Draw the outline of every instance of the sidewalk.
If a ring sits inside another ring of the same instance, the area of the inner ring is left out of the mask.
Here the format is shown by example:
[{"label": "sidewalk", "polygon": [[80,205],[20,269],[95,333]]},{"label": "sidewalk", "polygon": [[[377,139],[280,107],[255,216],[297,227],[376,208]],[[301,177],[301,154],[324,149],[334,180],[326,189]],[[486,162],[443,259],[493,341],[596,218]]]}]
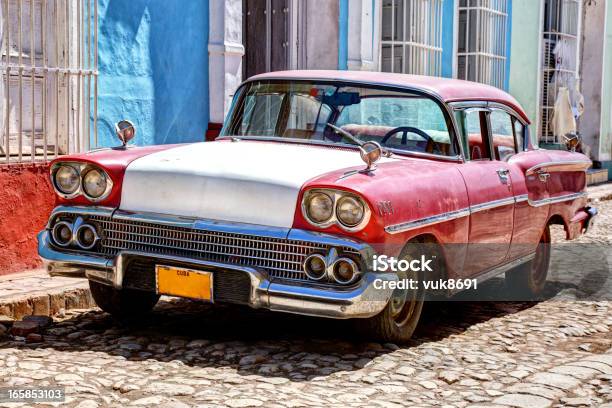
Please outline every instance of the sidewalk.
[{"label": "sidewalk", "polygon": [[49,277],[44,269],[38,269],[21,273],[0,276],[0,315],[14,319],[20,319],[24,316],[31,315],[38,315],[51,316],[68,309],[93,307],[94,303],[89,292],[87,280],[69,278]]},{"label": "sidewalk", "polygon": [[[64,278],[56,277],[52,278],[47,275],[45,269],[39,269],[26,272],[0,276],[0,316],[5,316],[16,319],[32,314],[49,316],[54,315],[63,310],[79,308],[87,308],[95,306],[90,294],[87,281],[82,279]],[[589,199],[595,201],[602,199],[611,199],[612,195],[612,182],[588,187]]]}]

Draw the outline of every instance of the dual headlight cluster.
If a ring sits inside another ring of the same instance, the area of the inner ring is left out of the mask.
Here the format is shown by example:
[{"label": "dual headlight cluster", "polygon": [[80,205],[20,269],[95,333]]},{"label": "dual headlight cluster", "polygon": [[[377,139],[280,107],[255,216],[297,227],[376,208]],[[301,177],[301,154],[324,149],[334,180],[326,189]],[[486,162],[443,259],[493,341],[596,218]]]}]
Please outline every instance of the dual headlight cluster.
[{"label": "dual headlight cluster", "polygon": [[369,220],[370,211],[368,206],[363,199],[355,195],[338,190],[324,189],[314,189],[306,192],[302,202],[302,212],[307,221],[318,227],[325,227],[335,224],[348,231],[357,231],[363,229]]},{"label": "dual headlight cluster", "polygon": [[82,194],[91,201],[99,201],[107,197],[112,188],[112,182],[106,173],[102,170],[94,166],[84,163],[58,163],[52,169],[52,182],[55,189],[63,198],[73,198]]}]

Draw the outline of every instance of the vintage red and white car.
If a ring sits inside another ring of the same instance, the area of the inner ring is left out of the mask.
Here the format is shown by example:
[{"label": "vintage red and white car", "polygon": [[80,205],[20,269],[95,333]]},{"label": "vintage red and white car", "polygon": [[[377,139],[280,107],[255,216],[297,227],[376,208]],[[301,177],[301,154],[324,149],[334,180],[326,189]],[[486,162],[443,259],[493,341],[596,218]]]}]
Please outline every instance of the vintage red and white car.
[{"label": "vintage red and white car", "polygon": [[[350,319],[374,337],[390,341],[408,340],[418,323],[426,293],[422,286],[407,288],[396,284],[410,276],[414,281],[472,279],[480,281],[505,273],[508,288],[534,295],[543,290],[549,264],[550,224],[563,224],[568,240],[585,232],[597,210],[587,206],[585,173],[591,162],[581,153],[535,149],[530,142],[529,120],[515,99],[495,87],[464,81],[410,75],[339,71],[287,71],[258,75],[244,82],[237,91],[223,129],[216,141],[181,145],[111,148],[58,158],[51,165],[51,180],[57,194],[57,205],[39,239],[39,252],[50,274],[88,278],[93,298],[103,310],[119,318],[132,318],[152,310],[161,294],[321,317]],[[426,276],[426,268],[377,270],[372,260],[381,255],[395,260],[436,262],[435,274]],[[116,129],[124,143],[136,132],[129,122],[121,122]],[[423,253],[414,252],[412,244],[435,244]]]}]

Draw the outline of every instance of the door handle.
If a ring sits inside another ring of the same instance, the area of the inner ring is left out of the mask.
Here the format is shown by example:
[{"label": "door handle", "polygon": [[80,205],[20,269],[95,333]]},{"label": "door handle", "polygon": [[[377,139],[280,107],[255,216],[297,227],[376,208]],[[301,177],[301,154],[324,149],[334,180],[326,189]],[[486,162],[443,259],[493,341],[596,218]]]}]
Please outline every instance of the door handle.
[{"label": "door handle", "polygon": [[499,177],[501,182],[504,184],[508,184],[508,181],[509,169],[503,168],[501,168],[496,171]]},{"label": "door handle", "polygon": [[543,170],[539,170],[536,172],[538,175],[538,177],[541,182],[547,182],[550,176],[550,173],[546,172]]}]

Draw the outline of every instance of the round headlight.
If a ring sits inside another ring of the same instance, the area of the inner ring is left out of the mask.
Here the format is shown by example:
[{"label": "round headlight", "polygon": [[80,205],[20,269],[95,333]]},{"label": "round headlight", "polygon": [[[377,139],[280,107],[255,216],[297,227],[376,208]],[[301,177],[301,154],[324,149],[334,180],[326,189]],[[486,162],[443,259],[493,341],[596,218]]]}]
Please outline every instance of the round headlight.
[{"label": "round headlight", "polygon": [[363,203],[355,197],[345,196],[338,200],[336,212],[337,217],[340,222],[344,225],[348,227],[354,227],[358,225],[364,218],[365,210]]},{"label": "round headlight", "polygon": [[87,172],[83,177],[83,191],[88,197],[96,199],[102,196],[106,190],[107,186],[107,179],[105,174],[101,171],[96,169],[92,169]]},{"label": "round headlight", "polygon": [[308,199],[306,207],[307,215],[310,220],[315,223],[322,223],[329,220],[333,214],[333,201],[331,197],[327,194],[323,193],[313,193]]},{"label": "round headlight", "polygon": [[54,182],[56,187],[61,193],[66,194],[72,194],[78,190],[80,180],[79,173],[77,169],[71,166],[67,165],[61,165],[55,173],[54,178]]}]

